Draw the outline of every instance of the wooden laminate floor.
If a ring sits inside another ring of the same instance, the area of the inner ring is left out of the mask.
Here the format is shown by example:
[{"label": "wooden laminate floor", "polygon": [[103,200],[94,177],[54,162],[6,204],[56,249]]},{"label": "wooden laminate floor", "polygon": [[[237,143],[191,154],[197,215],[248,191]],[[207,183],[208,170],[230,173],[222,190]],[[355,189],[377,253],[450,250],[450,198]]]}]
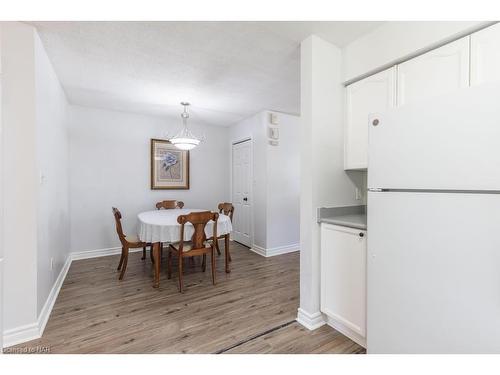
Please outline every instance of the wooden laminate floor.
[{"label": "wooden laminate floor", "polygon": [[162,265],[162,272],[159,289],[152,288],[152,266],[150,260],[141,261],[141,253],[131,253],[125,278],[120,283],[116,269],[120,256],[110,256],[73,262],[58,297],[42,338],[18,345],[18,347],[47,347],[51,353],[364,353],[364,349],[328,326],[311,332],[295,322],[298,305],[299,289],[299,253],[293,253],[267,258],[261,257],[238,243],[231,243],[232,255],[231,274],[224,273],[224,256],[217,257],[217,286],[211,284],[210,269],[203,273],[198,259],[194,265],[185,262],[185,292],[180,294],[177,288],[176,267],[172,280],[166,278],[165,253]]}]

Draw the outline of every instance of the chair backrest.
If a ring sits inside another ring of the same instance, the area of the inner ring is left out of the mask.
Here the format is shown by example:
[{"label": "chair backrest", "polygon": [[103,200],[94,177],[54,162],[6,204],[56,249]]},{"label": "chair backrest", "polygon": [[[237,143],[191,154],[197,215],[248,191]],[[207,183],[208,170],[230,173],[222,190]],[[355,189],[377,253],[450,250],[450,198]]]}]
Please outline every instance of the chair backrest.
[{"label": "chair backrest", "polygon": [[183,208],[184,204],[182,201],[172,200],[166,200],[156,203],[156,208],[159,210],[163,208],[164,209],[170,209]]},{"label": "chair backrest", "polygon": [[234,210],[234,205],[233,207],[232,203],[225,202],[223,203],[219,203],[218,207],[219,211],[219,213],[224,213],[224,215],[226,215],[230,217],[231,222],[232,222]]},{"label": "chair backrest", "polygon": [[184,242],[184,228],[186,223],[191,223],[194,228],[194,232],[191,238],[192,244],[192,250],[203,248],[205,247],[204,244],[207,238],[205,232],[205,228],[207,224],[210,220],[214,220],[213,229],[213,238],[216,239],[217,237],[217,222],[219,215],[218,213],[214,213],[209,211],[203,212],[193,212],[186,215],[182,215],[178,216],[177,221],[181,225],[180,234],[180,250],[182,251],[183,246]]},{"label": "chair backrest", "polygon": [[122,216],[120,212],[117,208],[113,207],[112,208],[113,214],[115,219],[116,229],[118,235],[121,242],[123,243],[125,240],[125,236],[122,229],[121,220]]}]

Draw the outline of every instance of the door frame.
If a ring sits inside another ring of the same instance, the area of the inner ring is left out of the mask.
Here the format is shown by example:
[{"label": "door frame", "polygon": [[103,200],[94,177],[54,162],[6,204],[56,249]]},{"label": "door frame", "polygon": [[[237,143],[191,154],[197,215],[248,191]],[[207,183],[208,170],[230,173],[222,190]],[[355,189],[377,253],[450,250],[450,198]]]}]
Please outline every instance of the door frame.
[{"label": "door frame", "polygon": [[[252,136],[243,137],[231,140],[230,157],[230,180],[229,184],[230,198],[231,203],[233,199],[233,162],[234,156],[233,147],[237,144],[249,142],[250,148],[250,177],[249,196],[251,204],[250,211],[250,231],[249,235],[250,239],[250,248],[252,248],[254,244],[254,210],[253,187],[253,169],[254,165],[253,160],[253,140]],[[231,240],[235,240],[234,239],[231,235]]]}]

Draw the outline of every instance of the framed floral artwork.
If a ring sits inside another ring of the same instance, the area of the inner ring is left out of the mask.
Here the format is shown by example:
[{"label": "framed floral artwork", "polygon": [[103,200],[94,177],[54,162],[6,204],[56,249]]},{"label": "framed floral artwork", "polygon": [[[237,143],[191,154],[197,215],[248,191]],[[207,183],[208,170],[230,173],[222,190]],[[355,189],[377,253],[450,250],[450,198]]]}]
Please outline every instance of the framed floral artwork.
[{"label": "framed floral artwork", "polygon": [[151,139],[151,189],[189,189],[189,151],[179,150],[167,140]]}]

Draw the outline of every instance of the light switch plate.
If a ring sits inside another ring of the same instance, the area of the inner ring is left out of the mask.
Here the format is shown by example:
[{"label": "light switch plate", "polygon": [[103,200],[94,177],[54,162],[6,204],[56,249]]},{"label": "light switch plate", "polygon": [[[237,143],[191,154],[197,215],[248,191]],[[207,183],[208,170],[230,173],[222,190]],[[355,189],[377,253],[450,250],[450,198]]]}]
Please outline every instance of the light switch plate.
[{"label": "light switch plate", "polygon": [[359,188],[356,188],[355,191],[355,198],[356,200],[360,200],[362,199],[361,192]]}]

